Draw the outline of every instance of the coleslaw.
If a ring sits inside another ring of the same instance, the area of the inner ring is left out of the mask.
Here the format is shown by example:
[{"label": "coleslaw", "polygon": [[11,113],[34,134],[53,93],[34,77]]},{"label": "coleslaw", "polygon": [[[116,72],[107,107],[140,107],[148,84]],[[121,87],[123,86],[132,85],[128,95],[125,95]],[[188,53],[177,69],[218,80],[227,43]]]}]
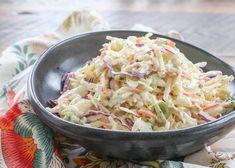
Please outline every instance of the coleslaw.
[{"label": "coleslaw", "polygon": [[109,42],[104,44],[100,51],[100,55],[87,62],[86,65],[74,72],[66,73],[63,78],[62,83],[63,87],[61,95],[58,99],[49,101],[50,106],[46,109],[64,119],[72,122],[88,126],[107,129],[131,131],[160,131],[186,128],[196,126],[203,123],[214,120],[233,110],[235,103],[230,96],[229,87],[229,83],[233,80],[233,76],[223,75],[221,71],[212,71],[204,72],[202,68],[206,67],[206,62],[202,62],[194,64],[184,56],[176,46],[174,42],[168,39],[162,38],[157,38],[151,39],[152,34],[149,33],[142,37],[129,36],[125,39],[107,36]]}]

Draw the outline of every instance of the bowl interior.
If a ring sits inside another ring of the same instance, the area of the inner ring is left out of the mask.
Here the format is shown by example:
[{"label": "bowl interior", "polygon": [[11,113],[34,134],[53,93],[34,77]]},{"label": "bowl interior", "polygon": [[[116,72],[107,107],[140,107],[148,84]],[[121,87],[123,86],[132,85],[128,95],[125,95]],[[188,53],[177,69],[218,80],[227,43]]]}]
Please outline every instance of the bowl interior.
[{"label": "bowl interior", "polygon": [[[128,36],[142,36],[146,34],[145,32],[129,31],[105,31],[103,32],[99,32],[82,34],[63,41],[57,44],[44,53],[40,59],[36,63],[32,77],[34,84],[32,87],[34,87],[35,93],[39,101],[44,107],[48,107],[47,101],[50,99],[55,99],[60,96],[61,84],[61,80],[62,76],[65,72],[69,72],[73,71],[82,66],[89,60],[99,55],[99,51],[104,43],[107,42],[106,37],[107,35],[116,37],[125,38]],[[169,38],[175,42],[176,42],[177,49],[178,47],[183,54],[194,63],[199,62],[206,61],[207,65],[205,70],[221,70],[223,74],[230,75],[234,75],[234,71],[230,66],[219,59],[204,51],[198,48],[184,42]],[[235,92],[235,85],[234,80],[231,85],[231,94],[234,98]],[[168,38],[164,36],[155,34],[151,38],[162,37]]]}]

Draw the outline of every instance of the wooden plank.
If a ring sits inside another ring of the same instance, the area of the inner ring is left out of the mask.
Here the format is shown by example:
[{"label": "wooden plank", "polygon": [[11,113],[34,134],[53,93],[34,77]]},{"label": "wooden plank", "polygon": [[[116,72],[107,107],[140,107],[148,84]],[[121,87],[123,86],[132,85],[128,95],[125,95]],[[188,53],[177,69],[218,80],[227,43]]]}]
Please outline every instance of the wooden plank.
[{"label": "wooden plank", "polygon": [[[8,11],[10,9],[16,11],[22,10],[37,11],[46,11],[44,10],[53,11],[66,11],[77,10],[85,7],[89,7],[97,9],[101,11],[127,11],[131,12],[142,11],[147,11],[170,12],[182,12],[196,13],[194,12],[201,13],[235,13],[234,9],[235,5],[234,1],[229,0],[215,1],[217,0],[207,1],[184,0],[180,1],[164,0],[165,1],[157,0],[128,0],[130,1],[122,0],[101,0],[97,1],[91,0],[81,1],[73,1],[69,3],[65,0],[52,0],[46,1],[42,0],[32,1],[23,0],[19,1],[11,1],[6,0],[6,1],[1,3],[4,4],[0,6],[0,10],[4,10]],[[66,3],[66,8],[65,6]]]},{"label": "wooden plank", "polygon": [[[110,23],[111,27],[117,29],[127,29],[138,23],[153,27],[155,29],[164,34],[170,30],[174,29],[182,33],[186,41],[210,52],[215,55],[224,55],[228,53],[235,56],[234,38],[235,40],[235,29],[233,28],[235,25],[235,14],[214,14],[189,13],[187,14],[183,12],[179,13],[165,12],[167,13],[157,12],[118,12],[102,12],[102,14],[106,20]],[[4,11],[0,11],[0,21],[0,50],[2,50],[9,45],[21,39],[28,37],[37,36],[47,31],[53,31],[70,12],[56,12],[52,11],[25,14],[11,13]]]}]

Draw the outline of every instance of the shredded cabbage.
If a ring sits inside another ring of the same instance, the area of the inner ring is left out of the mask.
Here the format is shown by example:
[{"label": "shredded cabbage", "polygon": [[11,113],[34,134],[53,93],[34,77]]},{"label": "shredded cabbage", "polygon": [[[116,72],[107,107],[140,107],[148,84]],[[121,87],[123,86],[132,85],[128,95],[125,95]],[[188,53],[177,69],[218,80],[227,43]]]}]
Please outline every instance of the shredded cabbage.
[{"label": "shredded cabbage", "polygon": [[83,67],[74,72],[67,73],[63,78],[63,84],[62,95],[56,100],[50,101],[53,106],[48,108],[49,111],[66,120],[88,126],[108,129],[132,131],[162,131],[192,127],[216,119],[232,110],[235,104],[234,100],[230,99],[229,84],[233,79],[233,76],[222,75],[222,71],[213,71],[203,72],[202,68],[206,66],[206,62],[201,62],[194,64],[184,56],[171,40],[160,38],[151,39],[151,35],[149,32],[146,36],[140,37],[130,36],[126,39],[107,36],[109,42],[104,44],[100,51],[100,55],[94,58]]}]

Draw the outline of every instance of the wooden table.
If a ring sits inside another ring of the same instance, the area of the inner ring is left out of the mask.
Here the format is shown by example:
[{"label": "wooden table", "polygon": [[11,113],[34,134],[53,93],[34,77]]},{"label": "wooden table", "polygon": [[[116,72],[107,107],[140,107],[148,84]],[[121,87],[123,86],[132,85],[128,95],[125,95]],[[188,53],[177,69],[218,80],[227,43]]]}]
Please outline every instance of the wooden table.
[{"label": "wooden table", "polygon": [[[80,0],[75,1],[61,0],[39,0],[35,1],[21,0],[16,1],[8,0],[0,0],[0,51],[2,51],[8,46],[17,41],[28,37],[37,36],[47,31],[53,31],[60,22],[70,13],[75,10],[79,10],[84,7],[90,7],[98,10],[109,23],[112,28],[123,29],[129,28],[136,23],[141,23],[152,27],[161,33],[165,33],[172,29],[179,31],[184,37],[186,41],[204,49],[219,57],[232,65],[235,65],[235,1],[231,0],[180,0],[166,0],[162,1],[156,0],[88,0],[84,1]],[[216,143],[213,147],[219,150],[224,150],[235,151],[235,131],[222,140]],[[225,149],[223,145],[233,143],[232,145]]]}]

